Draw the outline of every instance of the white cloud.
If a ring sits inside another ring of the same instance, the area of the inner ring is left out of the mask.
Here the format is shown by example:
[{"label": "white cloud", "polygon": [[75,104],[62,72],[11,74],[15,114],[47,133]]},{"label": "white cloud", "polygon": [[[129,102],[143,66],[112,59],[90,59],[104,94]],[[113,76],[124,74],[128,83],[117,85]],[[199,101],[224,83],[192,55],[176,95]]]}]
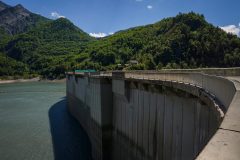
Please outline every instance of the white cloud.
[{"label": "white cloud", "polygon": [[100,33],[89,33],[89,35],[93,37],[98,38],[106,37],[108,35],[105,33],[98,32]]},{"label": "white cloud", "polygon": [[150,10],[154,7],[152,5],[148,5],[147,8],[148,9]]},{"label": "white cloud", "polygon": [[233,34],[238,36],[239,38],[240,36],[240,23],[239,26],[233,25],[229,25],[221,27],[219,27],[225,31],[225,32]]},{"label": "white cloud", "polygon": [[65,16],[61,15],[60,14],[56,12],[52,12],[51,15],[52,18],[65,18]]},{"label": "white cloud", "polygon": [[104,33],[100,32],[98,33],[89,33],[89,35],[96,38],[100,38],[105,37],[111,35],[115,34],[113,33],[115,32]]}]

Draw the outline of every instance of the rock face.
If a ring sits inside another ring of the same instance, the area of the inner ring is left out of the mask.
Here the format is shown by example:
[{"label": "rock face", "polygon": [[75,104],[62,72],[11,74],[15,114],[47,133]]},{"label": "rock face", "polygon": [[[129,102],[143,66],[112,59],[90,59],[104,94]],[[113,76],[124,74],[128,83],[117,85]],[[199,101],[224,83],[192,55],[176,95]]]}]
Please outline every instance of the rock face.
[{"label": "rock face", "polygon": [[0,1],[0,12],[5,9],[10,7],[10,6]]},{"label": "rock face", "polygon": [[32,13],[19,4],[13,7],[7,5],[0,1],[0,27],[2,27],[8,33],[12,35],[13,35],[24,32],[28,30],[32,27],[37,25],[39,23],[44,21],[48,21],[48,19],[39,15]]}]

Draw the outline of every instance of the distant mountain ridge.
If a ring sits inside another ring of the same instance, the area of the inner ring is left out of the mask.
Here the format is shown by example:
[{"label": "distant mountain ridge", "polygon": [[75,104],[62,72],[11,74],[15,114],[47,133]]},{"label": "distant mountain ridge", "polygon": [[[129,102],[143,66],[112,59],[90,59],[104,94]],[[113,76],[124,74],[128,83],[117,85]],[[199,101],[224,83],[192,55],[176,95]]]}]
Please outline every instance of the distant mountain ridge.
[{"label": "distant mountain ridge", "polygon": [[0,2],[0,12],[5,9],[10,7],[10,6],[6,4],[1,1]]},{"label": "distant mountain ridge", "polygon": [[29,11],[21,5],[19,4],[13,7],[6,4],[1,1],[0,2],[0,27],[5,29],[4,30],[9,34],[12,35],[14,35],[28,31],[30,29],[40,23],[43,22],[49,21],[50,20],[44,17],[33,13]]}]

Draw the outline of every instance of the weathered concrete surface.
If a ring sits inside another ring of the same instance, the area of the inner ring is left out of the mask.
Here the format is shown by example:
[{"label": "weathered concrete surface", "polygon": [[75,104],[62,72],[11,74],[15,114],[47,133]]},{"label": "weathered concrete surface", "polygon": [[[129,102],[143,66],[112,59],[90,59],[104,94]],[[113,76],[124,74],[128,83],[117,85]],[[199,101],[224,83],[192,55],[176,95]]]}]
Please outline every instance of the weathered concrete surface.
[{"label": "weathered concrete surface", "polygon": [[130,71],[126,71],[124,77],[127,79],[148,80],[153,80],[151,81],[159,80],[164,82],[168,81],[170,82],[174,82],[188,84],[200,87],[214,96],[221,102],[225,108],[224,110],[226,111],[231,103],[233,98],[236,91],[236,87],[235,86],[232,82],[225,78],[216,76],[208,75],[200,73],[177,72],[163,73],[161,72],[159,73],[155,71],[149,72],[139,72],[141,71],[136,72]]},{"label": "weathered concrete surface", "polygon": [[204,149],[197,159],[200,160],[239,160],[240,156],[240,146],[239,148],[240,142],[240,133],[238,132],[220,129],[219,129],[208,144]]},{"label": "weathered concrete surface", "polygon": [[228,79],[232,80],[237,90],[223,121],[217,132],[209,142],[207,146],[204,148],[203,152],[199,155],[197,159],[202,160],[212,159],[215,160],[236,160],[240,159],[240,78],[238,77],[228,77]]},{"label": "weathered concrete surface", "polygon": [[231,106],[228,110],[225,117],[223,122],[221,126],[221,128],[226,129],[232,130],[240,132],[240,77],[232,77],[228,79],[231,79],[234,83],[237,91],[232,102],[230,106]]},{"label": "weathered concrete surface", "polygon": [[68,108],[70,112],[79,122],[85,130],[89,137],[91,142],[92,158],[95,160],[105,160],[109,159],[110,154],[104,153],[111,149],[109,144],[111,137],[109,134],[109,130],[111,129],[112,119],[112,93],[111,95],[112,90],[111,85],[106,79],[82,77],[68,76],[67,79],[67,90]]},{"label": "weathered concrete surface", "polygon": [[[126,88],[127,92],[129,92],[129,96],[127,99],[124,95],[118,94],[122,92],[114,92],[113,106],[114,114],[114,131],[113,138],[114,140],[119,138],[119,134],[125,137],[125,144],[134,144],[133,148],[137,151],[137,155],[134,156],[133,150],[124,153],[125,157],[136,157],[132,159],[192,159],[196,156],[216,130],[220,122],[219,118],[213,113],[217,112],[211,110],[211,106],[204,105],[195,97],[190,97],[186,95],[179,96],[175,93],[167,90],[161,93],[157,91],[149,90],[149,86],[140,84],[132,88]],[[114,144],[113,149],[115,153],[120,153],[121,149],[118,144]],[[113,159],[118,159],[119,154],[114,155]]]},{"label": "weathered concrete surface", "polygon": [[[193,159],[196,157],[212,136],[214,136],[199,156],[202,159],[206,159],[208,155],[217,154],[217,150],[214,145],[209,145],[218,142],[217,138],[222,136],[226,143],[230,143],[228,148],[222,149],[226,152],[233,146],[239,146],[239,141],[231,142],[232,136],[238,137],[238,135],[226,133],[222,135],[218,133],[229,131],[228,126],[237,130],[238,125],[238,121],[236,117],[239,117],[238,111],[239,107],[234,107],[234,103],[238,104],[236,92],[237,90],[236,84],[224,78],[197,73],[183,73],[131,72],[119,73],[101,73],[101,76],[95,75],[68,74],[67,93],[72,97],[80,100],[77,104],[83,104],[84,108],[88,108],[88,112],[91,113],[90,119],[90,123],[99,125],[92,125],[89,135],[92,140],[92,149],[96,150],[93,154],[93,159],[101,159],[105,156],[104,150],[112,154],[107,158],[114,159],[182,159]],[[79,105],[68,106],[73,115]],[[227,116],[215,136],[214,134],[219,127],[225,112]],[[235,155],[231,157],[239,158],[239,154],[235,150],[228,151]],[[96,136],[99,138],[92,138],[99,133],[106,136]],[[79,111],[79,115],[74,115],[78,120],[81,116]],[[87,122],[80,120],[83,125],[89,124]],[[107,104],[103,104],[102,101],[111,101]],[[82,97],[76,96],[82,91]],[[219,144],[220,149],[226,145]],[[80,83],[85,79],[88,83]],[[99,89],[91,90],[92,86]],[[105,82],[102,86],[101,78]],[[82,88],[78,91],[77,85]],[[112,139],[104,139],[107,137],[112,137]],[[90,88],[86,90],[83,86]],[[95,127],[97,132],[93,132]],[[99,117],[105,117],[105,120]],[[88,126],[85,130],[89,130]],[[223,137],[227,134],[227,138]],[[105,146],[113,146],[109,148]],[[93,148],[98,144],[98,147]]]},{"label": "weathered concrete surface", "polygon": [[230,106],[231,106],[228,110],[222,123],[220,127],[221,128],[228,130],[232,130],[235,131],[240,132],[240,91],[237,91],[234,97],[233,101]]}]

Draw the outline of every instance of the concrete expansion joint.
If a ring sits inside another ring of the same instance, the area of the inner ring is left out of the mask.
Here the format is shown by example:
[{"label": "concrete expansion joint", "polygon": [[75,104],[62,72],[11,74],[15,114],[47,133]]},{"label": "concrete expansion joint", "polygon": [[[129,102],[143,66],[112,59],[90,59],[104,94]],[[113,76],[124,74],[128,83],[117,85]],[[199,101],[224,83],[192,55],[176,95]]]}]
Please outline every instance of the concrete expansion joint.
[{"label": "concrete expansion joint", "polygon": [[220,127],[219,129],[226,131],[228,131],[238,133],[240,134],[240,131],[237,130],[227,129]]}]

